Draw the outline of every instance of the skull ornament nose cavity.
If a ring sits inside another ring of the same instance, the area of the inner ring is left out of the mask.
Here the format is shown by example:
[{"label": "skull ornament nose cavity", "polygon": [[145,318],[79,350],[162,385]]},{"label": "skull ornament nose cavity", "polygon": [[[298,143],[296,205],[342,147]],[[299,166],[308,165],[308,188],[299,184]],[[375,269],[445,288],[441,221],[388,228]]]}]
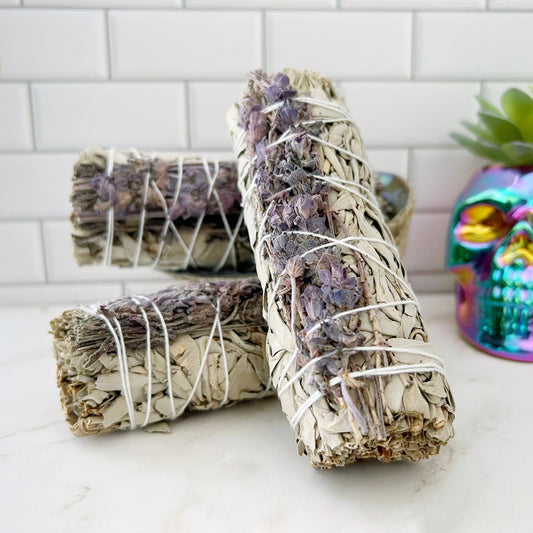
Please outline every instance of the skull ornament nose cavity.
[{"label": "skull ornament nose cavity", "polygon": [[519,268],[533,268],[533,231],[530,222],[519,222],[508,235],[504,242],[500,247],[495,256],[495,261],[499,268],[504,268],[509,266]]},{"label": "skull ornament nose cavity", "polygon": [[456,278],[457,306],[457,322],[462,335],[470,342],[491,354],[507,358],[525,361],[533,361],[533,169],[529,167],[504,168],[492,165],[480,171],[472,179],[457,201],[450,225],[448,255],[448,266]]}]

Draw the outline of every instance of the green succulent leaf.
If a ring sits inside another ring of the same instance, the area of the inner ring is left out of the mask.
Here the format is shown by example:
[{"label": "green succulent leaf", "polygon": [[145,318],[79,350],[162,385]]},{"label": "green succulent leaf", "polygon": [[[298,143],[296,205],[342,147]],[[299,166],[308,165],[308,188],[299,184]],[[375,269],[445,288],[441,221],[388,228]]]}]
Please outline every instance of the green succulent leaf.
[{"label": "green succulent leaf", "polygon": [[504,117],[503,113],[494,105],[484,98],[480,96],[476,96],[477,101],[480,105],[481,109],[487,112],[492,113],[498,116],[503,117]]},{"label": "green succulent leaf", "polygon": [[533,142],[533,100],[528,94],[521,90],[516,88],[511,88],[504,93],[501,99],[502,107],[505,113],[509,118],[518,128],[524,141],[529,142]]},{"label": "green succulent leaf", "polygon": [[490,112],[482,111],[478,115],[482,122],[499,143],[506,143],[516,141],[521,141],[522,137],[519,129],[511,122],[507,119]]},{"label": "green succulent leaf", "polygon": [[492,144],[487,142],[477,140],[477,141],[458,133],[451,133],[451,138],[455,140],[459,144],[476,155],[489,160],[499,162],[506,164],[513,164],[513,160],[496,144]]},{"label": "green succulent leaf", "polygon": [[[480,106],[478,114],[479,124],[467,121],[460,122],[475,138],[456,133],[450,135],[456,142],[476,155],[489,160],[507,165],[533,165],[533,97],[524,91],[516,88],[510,88],[504,92],[501,98],[502,111],[480,95],[476,97]],[[533,96],[533,84],[529,88]]]},{"label": "green succulent leaf", "polygon": [[478,125],[468,121],[460,121],[463,126],[477,137],[490,143],[497,143],[496,138],[486,129]]},{"label": "green succulent leaf", "polygon": [[502,145],[502,150],[507,156],[513,160],[514,164],[525,165],[533,165],[533,145],[528,143],[520,142],[513,142]]}]

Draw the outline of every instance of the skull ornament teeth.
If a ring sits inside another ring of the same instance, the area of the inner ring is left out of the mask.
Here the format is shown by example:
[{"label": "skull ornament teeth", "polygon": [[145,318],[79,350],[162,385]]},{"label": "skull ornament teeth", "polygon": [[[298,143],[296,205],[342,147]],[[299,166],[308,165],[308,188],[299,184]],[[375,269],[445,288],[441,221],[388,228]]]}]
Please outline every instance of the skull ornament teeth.
[{"label": "skull ornament teeth", "polygon": [[507,358],[533,362],[533,167],[521,167],[511,168],[492,166],[479,171],[472,179],[457,201],[450,225],[448,257],[448,266],[456,278],[457,306],[457,321],[462,335],[470,342],[489,353]]}]

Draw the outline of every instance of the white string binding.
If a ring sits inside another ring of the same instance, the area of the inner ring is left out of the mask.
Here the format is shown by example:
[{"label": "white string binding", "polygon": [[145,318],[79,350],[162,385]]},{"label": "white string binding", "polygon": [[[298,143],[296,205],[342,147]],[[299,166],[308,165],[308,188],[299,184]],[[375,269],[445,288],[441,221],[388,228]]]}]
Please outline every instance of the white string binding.
[{"label": "white string binding", "polygon": [[178,156],[177,165],[178,170],[177,177],[176,187],[172,203],[170,209],[166,206],[166,201],[156,184],[152,181],[153,188],[161,199],[164,213],[166,218],[162,233],[160,236],[157,258],[152,265],[152,268],[155,268],[159,262],[164,246],[164,241],[169,227],[181,246],[183,250],[186,254],[190,254],[188,264],[181,268],[186,268],[190,265],[194,268],[198,266],[192,255],[192,250],[187,246],[175,224],[170,218],[171,212],[178,200],[182,185],[183,179],[183,170],[184,160],[183,156]]},{"label": "white string binding", "polygon": [[115,315],[113,321],[115,325],[118,336],[120,343],[120,351],[123,361],[124,372],[126,377],[127,388],[125,392],[127,401],[131,406],[132,411],[133,409],[133,417],[130,417],[130,429],[135,429],[137,426],[132,395],[131,389],[131,385],[129,377],[129,373],[127,361],[127,353],[122,329],[119,321]]},{"label": "white string binding", "polygon": [[146,312],[139,301],[133,296],[129,297],[138,307],[146,326],[146,356],[145,356],[148,374],[147,391],[147,405],[145,419],[141,426],[144,427],[148,424],[152,407],[152,368],[151,345],[151,330],[149,321]]},{"label": "white string binding", "polygon": [[[137,268],[139,263],[141,251],[142,251],[142,241],[144,233],[144,229],[146,214],[146,206],[148,195],[148,191],[151,180],[151,166],[155,158],[156,153],[153,153],[150,159],[149,167],[145,174],[144,179],[144,191],[142,207],[137,240],[137,245],[133,265],[134,268]],[[132,150],[139,159],[140,155],[136,150]]]},{"label": "white string binding", "polygon": [[[204,370],[205,365],[208,358],[209,352],[210,347],[213,340],[217,325],[220,321],[220,302],[217,298],[217,303],[215,307],[216,311],[216,315],[208,339],[197,375],[194,383],[190,393],[186,401],[181,408],[176,417],[180,417],[185,411],[191,402],[195,394]],[[229,386],[227,379],[226,383],[227,387]],[[225,390],[228,392],[228,388]]]},{"label": "white string binding", "polygon": [[216,314],[202,358],[198,373],[191,391],[186,401],[178,413],[174,404],[170,352],[170,345],[168,331],[164,318],[160,310],[153,300],[143,295],[133,295],[125,298],[128,298],[137,305],[146,326],[146,362],[148,375],[147,392],[147,409],[143,423],[138,426],[135,417],[135,406],[133,401],[127,361],[127,355],[123,333],[120,323],[115,316],[113,320],[115,327],[110,321],[99,309],[97,305],[90,305],[80,306],[81,310],[102,320],[106,325],[111,334],[116,346],[118,363],[121,382],[121,386],[126,403],[131,430],[148,425],[152,407],[152,382],[151,331],[148,316],[139,299],[144,300],[152,306],[161,323],[164,343],[167,378],[167,391],[170,402],[171,414],[171,420],[178,418],[183,414],[191,402],[198,386],[203,373],[215,332],[218,331],[221,347],[224,372],[225,388],[224,396],[219,405],[220,408],[228,402],[230,386],[229,379],[229,368],[226,348],[224,342],[222,324],[220,318],[220,301],[218,297],[215,308]]},{"label": "white string binding", "polygon": [[[437,372],[446,375],[443,369],[440,365],[429,364],[415,364],[397,365],[390,367],[384,367],[349,373],[348,376],[354,379],[366,377],[386,376],[407,373],[418,373]],[[290,421],[291,426],[295,429],[307,410],[324,395],[319,391],[316,391],[301,405]],[[338,376],[330,381],[330,385],[339,384],[343,379]],[[398,351],[395,347],[394,351]]]},{"label": "white string binding", "polygon": [[[104,253],[103,264],[107,266],[111,264],[112,249],[114,237],[114,205],[112,202],[107,212],[106,242]],[[115,152],[114,147],[107,150],[107,162],[105,172],[106,177],[110,178],[112,174],[114,166]]]},{"label": "white string binding", "polygon": [[[222,258],[219,263],[214,270],[216,272],[220,271],[225,264],[227,260],[228,256],[231,251],[235,258],[235,244],[241,228],[243,224],[244,220],[244,212],[241,210],[240,214],[232,234]],[[234,269],[237,269],[237,263],[234,258]]]},{"label": "white string binding", "polygon": [[[378,239],[356,236],[338,239],[309,232],[297,231],[294,233],[307,234],[330,241],[325,244],[316,246],[300,255],[302,258],[321,249],[334,246],[343,246],[355,251],[366,257],[374,262],[391,274],[407,291],[412,299],[418,303],[418,300],[412,289],[402,277],[397,274],[388,267],[379,259],[375,257],[358,247],[350,244],[349,241],[364,241],[373,242],[377,241],[388,246],[393,246],[385,241]],[[268,313],[274,302],[276,293],[283,276],[288,273],[285,268],[278,278],[275,285],[275,290],[268,304],[267,311]]]},{"label": "white string binding", "polygon": [[183,177],[183,156],[178,156],[177,161],[177,166],[176,185],[170,209],[167,207],[165,198],[156,184],[152,180],[152,184],[161,201],[165,216],[165,222],[159,238],[159,245],[157,254],[151,268],[156,268],[160,260],[162,254],[167,233],[171,226],[172,230],[178,241],[186,253],[188,252],[188,248],[182,238],[174,223],[170,218],[172,209],[173,209],[177,202],[181,189]]},{"label": "white string binding", "polygon": [[98,306],[92,305],[86,305],[79,308],[85,312],[102,320],[106,325],[112,336],[116,346],[118,363],[122,390],[126,403],[130,424],[130,429],[135,429],[137,426],[135,418],[135,407],[132,398],[131,387],[128,368],[126,351],[120,324],[115,316],[114,320],[117,330],[113,326],[108,318],[99,310]]},{"label": "white string binding", "polygon": [[[185,263],[181,267],[186,269],[190,265],[197,268],[197,264],[193,257],[194,248],[199,232],[194,231],[193,235],[193,239],[189,247],[186,245],[174,222],[170,219],[172,208],[176,205],[181,189],[183,178],[183,170],[184,160],[183,156],[179,156],[177,163],[178,170],[176,187],[172,202],[170,209],[167,207],[166,202],[160,190],[153,181],[151,183],[156,193],[160,198],[166,219],[160,236],[157,256],[152,265],[152,269],[156,267],[160,260],[164,246],[164,241],[169,229],[171,229],[182,247],[186,255]],[[211,172],[207,158],[203,156],[202,163],[209,187],[212,190],[219,209],[224,227],[228,236],[228,243],[222,257],[214,271],[218,271],[225,265],[229,255],[232,254],[232,265],[235,270],[237,267],[237,261],[235,243],[244,220],[242,211],[234,229],[231,229],[216,187],[216,181],[219,177],[220,173],[220,165],[217,159],[213,160],[214,173]]]},{"label": "white string binding", "polygon": [[[326,322],[372,309],[378,309],[390,306],[414,304],[419,310],[419,303],[411,288],[404,279],[393,271],[378,258],[356,246],[349,244],[350,241],[363,241],[380,243],[397,252],[396,248],[382,239],[359,237],[351,237],[339,239],[305,231],[291,231],[290,233],[306,235],[327,240],[327,244],[319,245],[301,254],[301,258],[320,249],[332,246],[343,246],[356,251],[368,260],[375,262],[395,278],[410,294],[410,299],[375,304],[339,313],[325,321],[317,323],[308,331],[307,335],[319,329]],[[350,351],[395,351],[399,353],[408,353],[430,358],[439,363],[402,364],[347,373],[353,379],[357,379],[375,376],[388,376],[403,373],[415,373],[438,372],[445,375],[442,359],[434,354],[421,350],[406,348],[374,345],[354,347]],[[315,176],[342,190],[346,190],[362,199],[369,205],[379,210],[378,206],[368,198],[352,190],[351,187],[360,187],[368,194],[368,188],[344,180],[321,176]],[[323,107],[339,113],[353,123],[347,114],[347,110],[335,104],[308,97],[297,97],[293,100]],[[373,172],[367,161],[352,152],[306,132],[308,138],[331,148],[360,162]],[[299,408],[290,421],[292,427],[296,428],[306,411],[324,394],[317,390]],[[289,380],[279,389],[278,394],[284,393],[310,368],[328,355],[323,355],[309,361]],[[255,250],[256,257],[271,234],[263,235],[270,210],[274,204],[273,200],[266,209],[261,221],[258,233],[258,244]],[[258,172],[251,178],[250,174],[255,157],[249,162],[242,174],[242,183],[248,175],[249,183],[244,196],[246,199],[256,184]],[[267,318],[270,319],[271,309],[275,301],[283,275],[288,273],[285,268],[274,284],[271,298],[267,305]],[[291,133],[289,128],[276,140],[268,146],[270,147],[284,142],[302,133]],[[298,351],[297,347],[282,371],[278,382],[285,378],[291,365],[295,362]],[[294,329],[295,296],[292,282],[291,304],[291,329]],[[243,130],[236,143],[236,152],[241,154],[245,141],[245,131]],[[282,106],[282,101],[263,108],[262,113],[268,113]],[[326,119],[318,118],[314,121],[307,121],[305,123],[333,121],[338,121],[337,116]],[[342,382],[342,378],[338,376],[330,380],[329,385],[333,386]]]},{"label": "white string binding", "polygon": [[[215,159],[214,162],[214,171],[212,175],[211,173],[207,159],[204,155],[202,162],[207,179],[212,185],[213,195],[218,206],[224,227],[228,237],[228,244],[221,260],[215,269],[216,272],[223,267],[229,254],[231,253],[233,270],[237,270],[237,262],[236,251],[233,245],[237,237],[240,226],[239,222],[233,230],[232,230],[227,219],[220,197],[216,188],[216,181],[219,175],[219,161]],[[241,216],[238,220],[241,221]]]},{"label": "white string binding", "polygon": [[[200,229],[206,214],[207,208],[200,216],[197,221],[194,228],[192,238],[182,268],[187,269],[192,259],[192,253],[197,241]],[[210,179],[211,173],[207,177],[209,183],[208,192],[206,200],[206,205],[208,204],[212,194],[215,181]],[[216,169],[215,177],[218,173],[219,164],[217,159],[213,160]]]},{"label": "white string binding", "polygon": [[[137,300],[139,298],[149,303],[158,317],[162,328],[165,353],[165,358],[167,377],[167,393],[170,401],[171,415],[173,420],[176,416],[176,412],[174,402],[172,383],[171,361],[170,354],[170,344],[167,326],[164,318],[159,308],[152,299],[142,295],[134,295],[130,297],[139,307],[145,319],[148,337],[147,338],[147,350],[150,349],[150,344],[149,329],[150,327],[148,319],[141,305]],[[148,371],[151,376],[151,367],[150,367]],[[151,391],[148,396],[151,398]],[[148,413],[151,411],[148,408]],[[149,364],[151,365],[151,358]]]},{"label": "white string binding", "polygon": [[[365,312],[372,309],[380,309],[389,307],[412,304],[419,308],[418,302],[411,300],[398,300],[400,301],[387,302],[370,305],[338,313],[327,319],[323,322],[331,322],[334,320],[342,317]],[[278,391],[280,395],[296,381],[298,377],[304,373],[304,369],[327,356],[320,356],[306,363],[295,376]],[[295,349],[287,364],[282,371],[278,381],[281,382],[286,376],[298,353],[298,349]],[[322,322],[318,322],[305,333],[307,337],[317,330],[323,325]],[[431,356],[436,358],[438,356]]]},{"label": "white string binding", "polygon": [[218,333],[222,352],[224,369],[225,387],[225,391],[223,399],[218,407],[224,406],[228,401],[229,395],[229,368],[227,354],[223,335],[223,331],[221,322],[220,317],[220,301],[218,298],[217,302],[216,311],[217,311],[215,320],[217,324]]}]

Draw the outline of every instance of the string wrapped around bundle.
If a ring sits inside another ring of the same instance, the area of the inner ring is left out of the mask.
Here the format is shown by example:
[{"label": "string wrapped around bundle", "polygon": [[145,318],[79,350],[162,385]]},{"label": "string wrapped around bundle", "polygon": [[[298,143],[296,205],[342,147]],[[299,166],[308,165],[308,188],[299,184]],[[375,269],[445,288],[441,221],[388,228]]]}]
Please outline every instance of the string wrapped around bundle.
[{"label": "string wrapped around bundle", "polygon": [[253,72],[242,102],[229,110],[228,121],[238,159],[239,181],[245,216],[259,278],[264,291],[264,315],[268,323],[267,352],[272,382],[296,435],[299,453],[306,455],[313,466],[323,467],[342,466],[360,459],[375,458],[384,461],[404,459],[417,460],[436,453],[453,435],[454,404],[441,359],[435,354],[422,320],[418,300],[410,287],[396,247],[373,193],[373,177],[357,127],[329,79],[312,73],[287,70],[272,77],[260,71]]},{"label": "string wrapped around bundle", "polygon": [[[75,258],[80,265],[97,264],[111,264],[123,267],[150,266],[163,270],[176,271],[195,270],[252,272],[253,268],[252,254],[240,204],[241,196],[237,186],[237,171],[235,163],[200,157],[184,157],[178,154],[145,154],[135,150],[121,151],[93,148],[81,153],[75,166],[72,182],[72,232]],[[403,178],[384,173],[376,184],[378,202],[398,245],[405,250],[414,201],[409,185]]]},{"label": "string wrapped around bundle", "polygon": [[204,270],[213,271],[228,270],[246,272],[252,269],[250,245],[243,227],[239,193],[236,184],[236,169],[234,163],[223,163],[203,157],[185,157],[173,154],[141,154],[135,150],[124,151],[89,149],[82,153],[74,168],[71,201],[74,209],[71,217],[75,257],[79,265],[95,263],[111,264],[125,267],[150,266],[165,270]]},{"label": "string wrapped around bundle", "polygon": [[268,365],[265,356],[266,327],[261,314],[262,291],[257,279],[228,279],[208,282],[191,281],[181,283],[149,296],[131,295],[108,302],[66,311],[51,322],[57,361],[57,376],[63,410],[74,434],[78,436],[92,435],[140,427],[166,429],[165,421],[174,420],[189,411],[216,409],[240,401],[270,394]]}]

